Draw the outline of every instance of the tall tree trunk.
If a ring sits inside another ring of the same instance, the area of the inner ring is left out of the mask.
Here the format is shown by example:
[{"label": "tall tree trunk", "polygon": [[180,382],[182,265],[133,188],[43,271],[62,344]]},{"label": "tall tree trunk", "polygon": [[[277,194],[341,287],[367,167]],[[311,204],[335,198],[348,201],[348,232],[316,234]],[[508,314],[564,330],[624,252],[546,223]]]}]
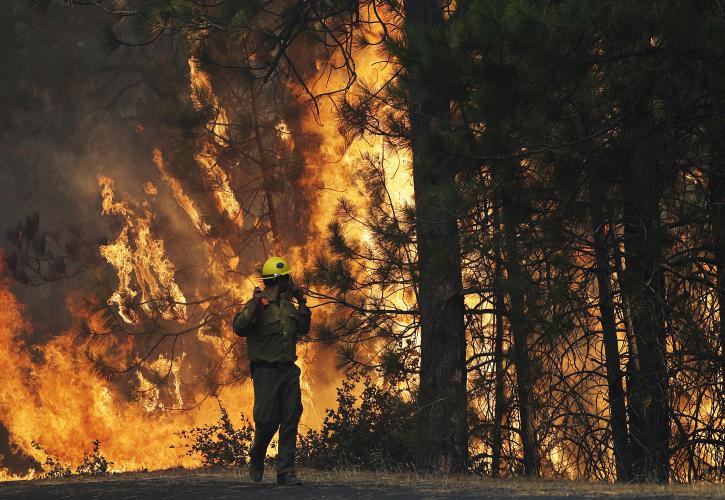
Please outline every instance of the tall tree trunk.
[{"label": "tall tree trunk", "polygon": [[297,113],[287,113],[284,118],[289,128],[292,139],[292,165],[287,174],[288,179],[291,185],[290,192],[293,202],[289,209],[292,211],[290,233],[286,238],[291,246],[303,246],[310,233],[309,223],[312,212],[310,204],[315,195],[311,193],[309,177],[314,176],[314,171],[307,166],[306,154],[311,158],[320,158],[321,154],[319,150],[319,138],[309,131],[304,130],[301,113],[298,109]]},{"label": "tall tree trunk", "polygon": [[[626,88],[619,104],[622,114],[621,131],[615,159],[623,162],[619,181],[622,199],[624,258],[626,267],[621,278],[623,302],[630,306],[632,333],[637,360],[635,373],[628,373],[628,391],[630,426],[630,448],[633,480],[667,482],[669,478],[669,445],[670,433],[669,383],[666,360],[666,320],[667,310],[663,259],[668,234],[661,220],[660,199],[673,171],[674,159],[664,152],[662,142],[656,140],[650,132],[657,127],[653,113],[652,85],[663,76],[652,71],[642,71],[642,63],[625,67],[624,72],[615,75]],[[634,45],[645,50],[650,46],[650,36],[644,36]]]},{"label": "tall tree trunk", "polygon": [[711,76],[708,79],[708,95],[712,114],[711,125],[714,147],[714,152],[709,171],[708,181],[713,254],[716,266],[716,281],[719,312],[719,322],[718,326],[720,346],[720,373],[722,389],[725,393],[725,315],[723,311],[725,307],[725,126],[722,120],[722,106]]},{"label": "tall tree trunk", "polygon": [[594,248],[595,266],[598,285],[598,295],[600,318],[602,327],[610,412],[610,424],[612,431],[618,481],[630,481],[632,477],[632,466],[629,448],[629,433],[627,427],[627,413],[623,386],[615,316],[610,281],[608,230],[603,207],[609,205],[605,191],[607,184],[600,183],[592,171],[589,176],[590,205],[591,219],[594,238]]},{"label": "tall tree trunk", "polygon": [[272,253],[279,255],[283,250],[276,213],[272,190],[272,186],[274,183],[272,168],[273,166],[265,149],[262,134],[260,127],[260,120],[257,105],[257,96],[254,84],[250,87],[250,99],[252,123],[254,130],[255,142],[257,147],[263,182],[263,189],[268,213],[269,225],[271,233]]},{"label": "tall tree trunk", "polygon": [[725,393],[725,164],[721,156],[717,166],[713,165],[712,168],[717,170],[711,172],[710,188],[711,217],[713,228],[713,236],[714,256],[717,270],[716,279],[719,314],[719,321],[717,327],[719,331],[720,351],[720,380],[723,393]]},{"label": "tall tree trunk", "polygon": [[[632,309],[628,294],[623,284],[626,279],[624,268],[624,254],[620,249],[620,237],[613,224],[610,229],[610,237],[613,241],[615,271],[614,276],[620,292],[620,308],[627,341],[627,357],[625,374],[627,394],[634,385],[634,380],[638,379],[639,365],[636,343],[633,330],[631,313]],[[627,407],[627,415],[629,423],[630,434],[629,438],[631,444],[631,428],[640,426],[638,415],[634,412],[631,403]],[[618,220],[613,210],[610,210],[610,221]],[[633,460],[632,447],[630,443],[630,459]]]},{"label": "tall tree trunk", "polygon": [[457,207],[457,191],[453,170],[446,163],[446,155],[441,152],[439,132],[449,119],[449,100],[430,86],[430,76],[424,68],[423,58],[428,56],[429,44],[442,39],[443,21],[442,9],[435,0],[410,0],[405,3],[405,33],[407,40],[407,74],[409,89],[409,112],[416,213],[416,229],[419,265],[419,297],[421,336],[421,355],[418,424],[419,449],[417,455],[417,464],[420,469],[450,472],[465,470],[468,458],[466,368],[466,344]]},{"label": "tall tree trunk", "polygon": [[499,198],[501,202],[502,228],[502,238],[505,251],[505,266],[507,273],[506,285],[509,297],[509,321],[513,342],[510,352],[516,372],[517,385],[516,390],[519,404],[520,432],[523,450],[524,474],[531,476],[540,476],[540,463],[534,416],[534,385],[535,379],[529,349],[529,331],[531,326],[527,318],[533,311],[526,311],[525,298],[526,278],[522,270],[517,233],[520,225],[520,208],[513,197],[523,189],[516,178],[513,166],[499,165],[494,172],[494,184],[499,191]]},{"label": "tall tree trunk", "polygon": [[651,169],[640,169],[634,164],[629,181],[625,185],[624,216],[626,276],[625,285],[632,307],[632,322],[638,356],[639,370],[629,389],[630,403],[637,420],[631,426],[633,461],[633,475],[635,480],[667,482],[669,475],[669,461],[668,448],[670,433],[668,390],[669,385],[666,364],[666,345],[664,275],[661,265],[662,258],[661,225],[659,210],[659,185],[661,181]]},{"label": "tall tree trunk", "polygon": [[495,388],[494,419],[492,433],[492,450],[491,473],[493,477],[499,477],[501,468],[502,434],[503,417],[506,407],[504,389],[505,377],[503,353],[504,326],[503,321],[504,296],[500,286],[502,275],[500,226],[498,213],[499,209],[496,202],[494,202],[493,214],[494,232],[493,236],[495,269],[494,273],[495,315],[494,319],[495,323],[494,353],[495,361]]}]

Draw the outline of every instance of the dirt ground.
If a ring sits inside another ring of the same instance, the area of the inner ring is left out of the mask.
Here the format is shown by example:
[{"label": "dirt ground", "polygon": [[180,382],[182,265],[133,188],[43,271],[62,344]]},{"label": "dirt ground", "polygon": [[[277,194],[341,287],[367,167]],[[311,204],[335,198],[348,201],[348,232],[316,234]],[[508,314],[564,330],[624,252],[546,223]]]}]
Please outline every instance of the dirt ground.
[{"label": "dirt ground", "polygon": [[421,476],[409,473],[381,473],[346,471],[325,471],[303,470],[297,473],[306,485],[297,487],[276,486],[274,473],[267,472],[263,483],[253,484],[242,470],[211,471],[207,470],[176,470],[159,472],[116,474],[99,478],[71,478],[59,480],[16,481],[0,483],[0,498],[27,499],[81,498],[86,499],[258,499],[393,499],[441,498],[460,499],[477,498],[558,499],[618,498],[635,499],[725,498],[725,485],[613,485],[600,483],[535,480],[495,480],[464,476]]}]

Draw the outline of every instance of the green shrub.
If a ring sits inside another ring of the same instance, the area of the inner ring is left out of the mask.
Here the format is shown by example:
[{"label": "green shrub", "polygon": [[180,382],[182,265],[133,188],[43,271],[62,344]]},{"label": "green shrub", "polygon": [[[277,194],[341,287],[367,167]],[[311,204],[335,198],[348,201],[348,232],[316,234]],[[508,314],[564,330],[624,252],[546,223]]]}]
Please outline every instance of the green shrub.
[{"label": "green shrub", "polygon": [[375,385],[367,377],[363,381],[363,390],[359,398],[353,396],[353,390],[360,382],[360,378],[346,378],[337,392],[337,410],[328,410],[320,432],[311,430],[305,435],[300,437],[297,456],[300,463],[313,467],[326,468],[354,467],[364,469],[411,469],[414,459],[413,449],[415,404]]},{"label": "green shrub", "polygon": [[220,403],[220,417],[216,422],[199,427],[195,427],[187,431],[181,431],[175,434],[189,443],[178,446],[188,448],[186,454],[190,456],[200,455],[204,466],[242,466],[247,463],[247,459],[253,436],[253,426],[245,416],[241,413],[241,427],[237,428],[233,425],[226,410]]},{"label": "green shrub", "polygon": [[[362,380],[348,377],[337,391],[337,409],[328,409],[320,432],[311,430],[298,438],[297,460],[299,464],[317,468],[404,469],[412,467],[413,459],[414,422],[415,404],[375,385],[368,378],[362,379],[363,390],[358,398],[352,393]],[[204,466],[241,466],[246,464],[253,436],[253,425],[241,413],[241,428],[233,425],[225,408],[220,404],[219,421],[175,434],[188,442],[178,446],[188,448],[186,454],[190,456],[200,456]],[[268,466],[274,465],[275,458],[267,457]],[[277,444],[273,440],[269,449],[274,450]]]}]

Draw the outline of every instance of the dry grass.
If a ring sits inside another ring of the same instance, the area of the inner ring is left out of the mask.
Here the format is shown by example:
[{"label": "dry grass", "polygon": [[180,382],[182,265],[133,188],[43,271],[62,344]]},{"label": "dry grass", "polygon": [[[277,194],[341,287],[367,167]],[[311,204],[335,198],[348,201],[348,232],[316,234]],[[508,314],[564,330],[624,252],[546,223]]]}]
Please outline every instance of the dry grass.
[{"label": "dry grass", "polygon": [[[326,471],[303,469],[298,473],[308,486],[303,490],[326,492],[324,498],[357,498],[361,493],[374,494],[380,492],[395,496],[397,492],[409,498],[427,497],[470,498],[476,497],[503,498],[525,497],[530,498],[725,498],[725,484],[665,485],[621,485],[591,482],[553,480],[495,479],[458,475],[422,475],[410,472],[376,472],[349,470]],[[56,490],[72,493],[74,485],[85,490],[90,489],[100,495],[107,493],[113,498],[114,492],[136,485],[145,485],[142,491],[150,491],[150,484],[184,486],[187,491],[194,490],[219,493],[214,498],[227,498],[226,493],[241,485],[245,485],[245,491],[253,495],[254,488],[243,469],[173,469],[164,471],[123,473],[102,477],[77,477],[55,480],[23,481],[4,484],[0,490],[17,494]],[[263,486],[270,486],[274,481],[274,472],[267,469]],[[242,494],[241,498],[252,498]],[[275,490],[266,489],[268,494]]]},{"label": "dry grass", "polygon": [[470,494],[477,491],[488,494],[499,494],[503,496],[528,495],[553,496],[612,497],[633,497],[645,495],[649,497],[680,497],[725,498],[725,484],[712,484],[708,483],[660,485],[654,484],[614,484],[598,482],[532,479],[519,478],[507,479],[496,479],[462,475],[422,475],[414,473],[366,472],[360,471],[341,470],[337,471],[311,471],[309,480],[325,484],[333,483],[366,486],[398,486],[414,489],[423,493],[452,493],[456,492]]}]

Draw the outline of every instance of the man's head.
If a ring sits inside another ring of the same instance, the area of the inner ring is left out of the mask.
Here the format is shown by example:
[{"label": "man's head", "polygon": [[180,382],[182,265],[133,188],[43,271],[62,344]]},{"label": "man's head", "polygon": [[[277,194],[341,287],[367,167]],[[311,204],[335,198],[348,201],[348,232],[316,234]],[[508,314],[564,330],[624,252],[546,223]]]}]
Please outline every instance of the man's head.
[{"label": "man's head", "polygon": [[290,280],[290,270],[286,260],[281,257],[274,256],[267,259],[262,267],[261,276],[266,287],[271,287],[276,285],[280,291],[285,291],[288,289]]}]

